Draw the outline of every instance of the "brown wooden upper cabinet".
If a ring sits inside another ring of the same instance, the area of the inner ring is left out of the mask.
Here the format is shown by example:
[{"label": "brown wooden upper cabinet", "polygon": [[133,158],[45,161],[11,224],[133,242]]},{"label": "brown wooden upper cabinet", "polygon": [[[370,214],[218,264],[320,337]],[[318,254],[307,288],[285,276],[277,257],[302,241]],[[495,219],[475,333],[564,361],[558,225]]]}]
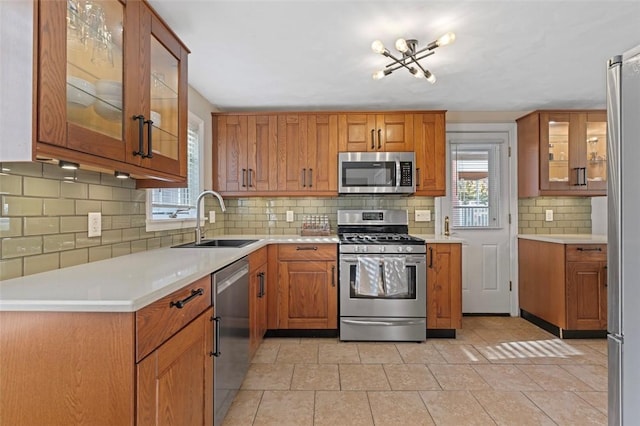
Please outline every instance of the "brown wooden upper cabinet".
[{"label": "brown wooden upper cabinet", "polygon": [[254,114],[213,114],[214,163],[217,167],[213,187],[223,194],[229,196],[266,194],[287,196],[320,195],[337,195],[337,153],[338,115],[327,113],[312,114],[308,113]]},{"label": "brown wooden upper cabinet", "polygon": [[98,168],[128,172],[138,178],[155,178],[170,181],[183,181],[186,176],[187,116],[187,49],[145,2],[107,0],[88,6],[76,0],[37,1],[37,130],[36,157],[63,159]]},{"label": "brown wooden upper cabinet", "polygon": [[339,115],[339,152],[360,152],[375,151],[402,152],[414,150],[413,133],[413,122],[411,113],[349,113]]},{"label": "brown wooden upper cabinet", "polygon": [[596,110],[536,111],[518,119],[518,197],[532,197],[544,195],[563,195],[596,196],[606,195],[607,181],[607,146],[606,111]]},{"label": "brown wooden upper cabinet", "polygon": [[416,158],[416,191],[415,195],[428,196],[442,196],[446,195],[446,187],[445,176],[446,172],[445,137],[445,112],[430,112],[428,113],[419,113],[413,114],[414,147]]}]

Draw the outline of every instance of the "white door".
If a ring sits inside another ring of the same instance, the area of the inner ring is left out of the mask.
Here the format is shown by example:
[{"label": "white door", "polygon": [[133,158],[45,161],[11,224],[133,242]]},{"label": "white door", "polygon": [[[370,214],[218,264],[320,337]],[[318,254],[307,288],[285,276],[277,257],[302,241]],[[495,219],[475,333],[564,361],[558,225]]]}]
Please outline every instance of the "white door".
[{"label": "white door", "polygon": [[441,218],[448,217],[451,236],[463,239],[465,243],[462,247],[462,313],[511,313],[510,276],[510,234],[509,211],[510,207],[509,168],[509,136],[507,132],[487,133],[466,133],[447,132],[447,197],[440,198]]}]

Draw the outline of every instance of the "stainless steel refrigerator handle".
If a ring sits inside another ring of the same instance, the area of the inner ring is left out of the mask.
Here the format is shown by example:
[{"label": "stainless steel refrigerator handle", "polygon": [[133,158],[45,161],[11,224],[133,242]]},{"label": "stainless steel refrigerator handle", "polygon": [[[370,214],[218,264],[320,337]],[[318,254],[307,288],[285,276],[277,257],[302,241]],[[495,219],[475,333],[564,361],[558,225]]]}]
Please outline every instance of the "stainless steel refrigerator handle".
[{"label": "stainless steel refrigerator handle", "polygon": [[408,320],[392,321],[376,321],[362,320],[344,319],[344,318],[340,321],[347,324],[360,325],[374,325],[393,326],[416,325],[425,323],[423,321]]}]

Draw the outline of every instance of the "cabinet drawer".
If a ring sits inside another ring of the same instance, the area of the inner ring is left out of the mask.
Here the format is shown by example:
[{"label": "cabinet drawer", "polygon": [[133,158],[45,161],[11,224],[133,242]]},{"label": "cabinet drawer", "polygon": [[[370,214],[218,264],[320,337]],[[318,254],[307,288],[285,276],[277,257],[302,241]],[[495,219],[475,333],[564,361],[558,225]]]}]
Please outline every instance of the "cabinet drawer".
[{"label": "cabinet drawer", "polygon": [[194,282],[147,306],[136,312],[136,362],[141,360],[209,307],[212,301],[211,288],[211,276],[209,275]]},{"label": "cabinet drawer", "polygon": [[250,271],[253,271],[259,267],[263,264],[266,263],[268,258],[267,253],[267,247],[265,246],[249,254],[249,265]]},{"label": "cabinet drawer", "polygon": [[607,261],[607,244],[570,244],[566,246],[566,257],[567,261]]},{"label": "cabinet drawer", "polygon": [[279,260],[335,260],[337,257],[336,244],[310,244],[306,243],[304,244],[283,244],[278,246],[278,256]]}]

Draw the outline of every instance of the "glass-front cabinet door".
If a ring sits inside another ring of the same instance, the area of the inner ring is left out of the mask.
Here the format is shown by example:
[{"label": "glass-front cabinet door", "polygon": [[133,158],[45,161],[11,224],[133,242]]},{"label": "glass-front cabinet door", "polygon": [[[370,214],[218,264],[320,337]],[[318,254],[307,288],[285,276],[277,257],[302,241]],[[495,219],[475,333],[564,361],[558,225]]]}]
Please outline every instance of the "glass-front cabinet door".
[{"label": "glass-front cabinet door", "polygon": [[[142,28],[147,28],[150,32],[140,33],[140,57],[145,61],[141,64],[140,87],[142,91],[140,95],[141,112],[136,125],[139,129],[134,132],[134,144],[132,152],[141,151],[143,155],[135,155],[139,160],[141,166],[176,175],[186,175],[186,162],[181,160],[186,158],[187,95],[187,60],[188,50],[180,44],[170,31],[145,4],[141,3],[140,19]],[[140,119],[144,120],[144,126],[140,127]]]},{"label": "glass-front cabinet door", "polygon": [[38,100],[38,142],[65,147],[80,152],[120,161],[125,160],[124,141],[124,117],[123,113],[124,75],[125,5],[117,0],[69,0],[65,1],[38,1],[39,13],[38,41],[39,45]]},{"label": "glass-front cabinet door", "polygon": [[606,112],[542,112],[540,116],[540,190],[573,192],[596,191],[606,190]]}]

